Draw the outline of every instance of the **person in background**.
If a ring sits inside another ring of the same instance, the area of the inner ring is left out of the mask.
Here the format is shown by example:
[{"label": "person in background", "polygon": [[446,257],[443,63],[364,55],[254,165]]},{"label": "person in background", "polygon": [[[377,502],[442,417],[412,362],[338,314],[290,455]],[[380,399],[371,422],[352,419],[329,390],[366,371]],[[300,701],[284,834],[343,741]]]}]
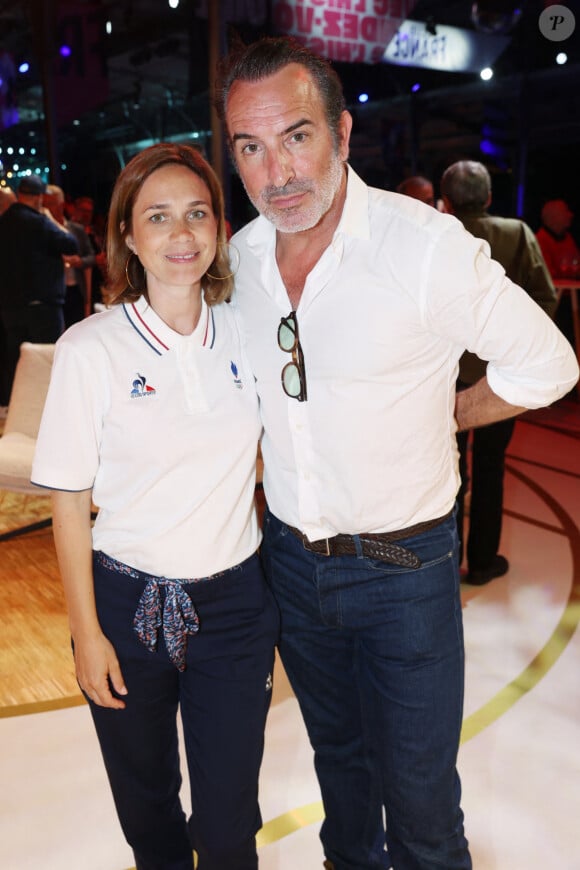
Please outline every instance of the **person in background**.
[{"label": "person in background", "polygon": [[542,226],[538,230],[536,234],[544,259],[552,277],[556,279],[576,278],[580,276],[580,250],[570,231],[574,215],[565,201],[560,199],[546,201],[542,208],[541,215]]},{"label": "person in background", "polygon": [[[9,397],[9,390],[6,382],[7,378],[6,339],[5,332],[1,317],[1,305],[0,308],[0,420],[6,416]],[[14,203],[17,201],[16,195],[10,187],[4,186],[0,186],[0,216]],[[2,279],[0,274],[0,284]]]},{"label": "person in background", "polygon": [[13,190],[9,187],[5,186],[0,186],[0,216],[13,204],[17,201],[17,197]]},{"label": "person in background", "polygon": [[65,292],[63,256],[77,254],[77,240],[51,217],[42,212],[42,200],[46,185],[39,176],[25,176],[20,182],[17,193],[17,201],[0,218],[0,260],[2,271],[0,282],[0,318],[4,324],[6,345],[5,391],[9,397],[22,342],[54,343],[64,330],[64,304]]},{"label": "person in background", "polygon": [[422,176],[412,176],[403,180],[397,187],[397,192],[411,197],[431,206],[435,206],[434,188],[432,182],[428,179]]},{"label": "person in background", "polygon": [[[492,257],[503,266],[509,279],[523,288],[549,316],[553,317],[556,307],[556,292],[533,231],[521,220],[490,215],[487,211],[492,201],[492,185],[488,170],[480,162],[465,160],[454,163],[445,170],[440,185],[445,210],[459,219],[467,230],[475,236],[488,242]],[[496,577],[504,575],[509,569],[508,558],[498,553],[502,527],[505,454],[514,430],[515,418],[509,418],[469,431],[459,432],[457,436],[460,458],[461,487],[459,491],[457,520],[460,542],[460,564],[463,554],[465,494],[469,477],[471,481],[470,520],[466,546],[467,564],[466,582],[476,585],[483,585]],[[458,389],[465,389],[485,376],[487,364],[473,353],[465,352],[459,362]],[[468,469],[468,447],[471,434],[471,475]]]},{"label": "person in background", "polygon": [[[232,237],[241,259],[233,298],[257,385],[264,430],[262,441],[265,496],[263,564],[281,610],[281,658],[300,705],[312,745],[326,815],[320,832],[327,868],[367,870],[392,866],[398,870],[469,870],[472,866],[465,834],[456,761],[462,720],[464,655],[455,503],[459,482],[456,434],[556,400],[579,376],[573,350],[543,312],[488,254],[487,244],[467,233],[458,221],[406,196],[369,188],[346,163],[352,122],[338,77],[329,63],[290,38],[273,38],[234,48],[221,65],[216,101],[238,173],[259,216]],[[456,397],[457,362],[466,347],[490,360],[486,377]]]},{"label": "person in background", "polygon": [[[77,678],[91,709],[122,829],[134,852],[137,870],[193,870],[192,846],[198,854],[198,870],[257,870],[256,833],[261,824],[257,789],[279,620],[278,611],[263,576],[257,551],[261,539],[254,503],[256,456],[260,424],[255,388],[228,299],[233,287],[220,185],[208,162],[192,147],[160,143],[139,153],[122,169],[111,198],[107,242],[111,308],[72,326],[58,343],[32,471],[32,481],[53,491],[54,539],[68,606]],[[188,823],[181,805],[177,718],[181,714],[191,791],[192,815]],[[91,529],[91,502],[99,513]]]},{"label": "person in background", "polygon": [[43,197],[43,205],[57,222],[75,237],[78,247],[78,254],[66,256],[64,260],[65,264],[65,280],[66,292],[64,308],[65,327],[69,327],[91,313],[90,304],[92,269],[95,264],[95,256],[88,237],[83,227],[79,224],[66,218],[65,213],[65,199],[63,190],[58,185],[48,185]]},{"label": "person in background", "polygon": [[93,312],[95,303],[103,303],[102,287],[106,279],[106,254],[101,234],[96,230],[95,221],[94,200],[88,196],[81,196],[74,199],[73,210],[73,219],[83,226],[89,240],[95,259],[95,263],[92,268],[91,285],[91,295],[89,309]]}]

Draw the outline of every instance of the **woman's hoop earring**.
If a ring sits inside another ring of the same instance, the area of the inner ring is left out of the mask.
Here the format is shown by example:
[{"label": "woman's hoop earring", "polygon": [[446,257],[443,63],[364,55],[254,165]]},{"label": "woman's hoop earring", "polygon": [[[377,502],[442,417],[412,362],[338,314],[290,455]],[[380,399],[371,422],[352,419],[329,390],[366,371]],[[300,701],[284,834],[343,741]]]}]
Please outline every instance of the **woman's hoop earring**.
[{"label": "woman's hoop earring", "polygon": [[[228,242],[217,242],[218,245],[223,245],[230,249],[230,251],[235,251],[237,257],[237,261],[235,266],[232,271],[228,274],[224,276],[215,276],[206,271],[206,276],[214,280],[227,280],[235,276],[239,267],[240,261],[240,255],[238,249],[234,246]],[[230,262],[230,267],[232,262],[232,257],[228,254],[228,259]]]},{"label": "woman's hoop earring", "polygon": [[131,259],[136,254],[132,251],[131,251],[128,258],[126,262],[125,269],[126,280],[129,288],[135,292],[139,292],[136,288],[131,281],[129,274],[129,266]]}]

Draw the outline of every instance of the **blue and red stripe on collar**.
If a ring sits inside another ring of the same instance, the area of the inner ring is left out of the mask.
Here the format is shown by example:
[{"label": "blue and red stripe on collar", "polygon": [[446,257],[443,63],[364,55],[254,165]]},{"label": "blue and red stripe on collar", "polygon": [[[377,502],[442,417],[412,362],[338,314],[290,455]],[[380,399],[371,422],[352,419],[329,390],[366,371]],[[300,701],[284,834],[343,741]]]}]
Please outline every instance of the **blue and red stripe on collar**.
[{"label": "blue and red stripe on collar", "polygon": [[[148,322],[144,312],[138,310],[137,303],[123,303],[123,309],[129,322],[145,343],[158,355],[162,355],[171,349],[171,345],[167,343],[170,335],[165,335],[165,341],[161,337],[160,332],[166,332],[167,328],[159,328]],[[214,347],[216,335],[216,328],[213,310],[210,306],[204,305],[206,321],[201,333],[202,337],[201,346],[210,349]]]}]

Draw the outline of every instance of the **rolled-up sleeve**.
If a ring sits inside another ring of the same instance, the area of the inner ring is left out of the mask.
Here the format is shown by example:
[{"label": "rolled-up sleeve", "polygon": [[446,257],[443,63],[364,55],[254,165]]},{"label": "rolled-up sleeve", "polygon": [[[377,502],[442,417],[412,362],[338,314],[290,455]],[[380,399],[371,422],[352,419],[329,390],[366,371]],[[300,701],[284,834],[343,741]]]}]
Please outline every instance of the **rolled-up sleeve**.
[{"label": "rolled-up sleeve", "polygon": [[500,296],[484,332],[488,333],[503,326],[503,330],[513,335],[511,342],[507,340],[503,355],[490,357],[487,369],[487,376],[490,387],[500,397],[511,404],[532,409],[548,405],[565,395],[575,386],[579,376],[579,367],[571,345],[549,317],[521,288],[510,283]]},{"label": "rolled-up sleeve", "polygon": [[487,376],[490,387],[503,400],[513,405],[532,409],[549,405],[569,392],[577,382],[579,374],[578,362],[570,343],[539,305],[520,287],[508,279],[502,266],[489,256],[489,245],[465,233],[465,238],[458,238],[459,228],[449,231],[434,249],[432,267],[434,274],[447,276],[436,281],[428,299],[428,312],[432,327],[488,363]]}]

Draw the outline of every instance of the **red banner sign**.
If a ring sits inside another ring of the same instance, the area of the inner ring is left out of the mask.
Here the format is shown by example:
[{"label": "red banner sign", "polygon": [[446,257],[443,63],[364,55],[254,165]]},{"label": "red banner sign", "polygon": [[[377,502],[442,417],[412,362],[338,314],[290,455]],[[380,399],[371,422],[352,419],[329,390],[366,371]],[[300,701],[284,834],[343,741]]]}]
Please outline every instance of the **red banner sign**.
[{"label": "red banner sign", "polygon": [[273,23],[276,31],[294,36],[309,48],[322,56],[334,61],[376,63],[381,62],[386,48],[403,20],[407,18],[416,0],[273,0]]}]

